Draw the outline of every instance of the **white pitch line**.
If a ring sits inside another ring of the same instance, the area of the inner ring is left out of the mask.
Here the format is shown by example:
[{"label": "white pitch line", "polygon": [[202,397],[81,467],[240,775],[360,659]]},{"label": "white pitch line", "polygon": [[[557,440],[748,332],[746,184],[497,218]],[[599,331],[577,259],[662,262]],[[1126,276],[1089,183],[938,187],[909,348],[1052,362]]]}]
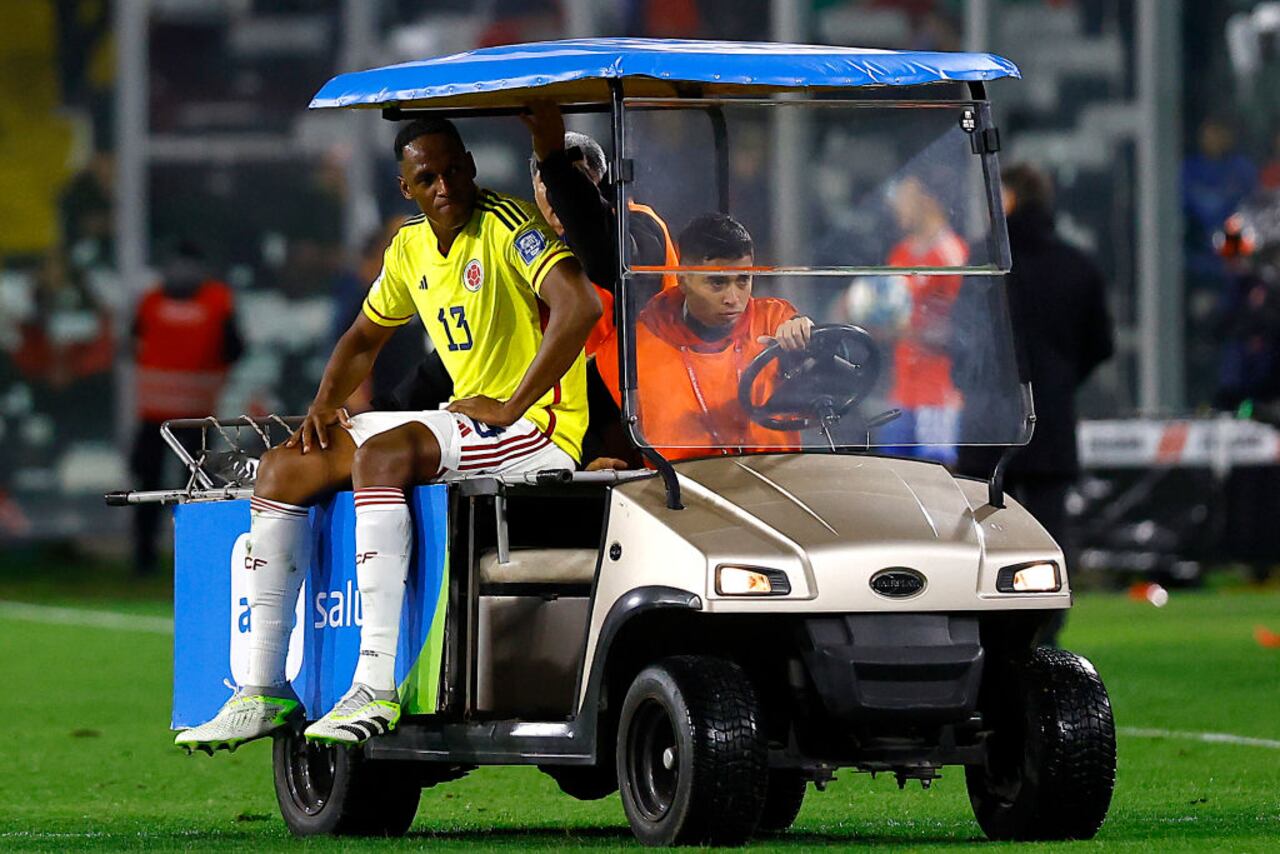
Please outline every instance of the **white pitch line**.
[{"label": "white pitch line", "polygon": [[1118,727],[1116,732],[1120,735],[1140,738],[1189,740],[1210,743],[1218,743],[1280,750],[1280,741],[1260,738],[1241,736],[1227,733],[1174,731],[1154,728]]},{"label": "white pitch line", "polygon": [[0,618],[58,625],[66,625],[170,635],[174,633],[172,618],[67,607],[40,605],[0,600]]},{"label": "white pitch line", "polygon": [[[49,624],[70,625],[168,635],[173,633],[173,622],[171,618],[67,607],[40,605],[0,600],[0,617]],[[1209,743],[1227,744],[1280,750],[1280,740],[1265,739],[1225,733],[1176,731],[1156,728],[1117,727],[1117,734],[1135,738],[1188,740]]]}]

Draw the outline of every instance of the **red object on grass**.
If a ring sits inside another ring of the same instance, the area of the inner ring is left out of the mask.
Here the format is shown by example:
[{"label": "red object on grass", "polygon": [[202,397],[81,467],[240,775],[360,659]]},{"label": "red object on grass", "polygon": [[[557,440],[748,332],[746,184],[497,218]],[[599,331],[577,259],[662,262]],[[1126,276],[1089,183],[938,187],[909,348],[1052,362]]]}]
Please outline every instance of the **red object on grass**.
[{"label": "red object on grass", "polygon": [[1134,601],[1147,601],[1149,590],[1153,585],[1149,582],[1137,582],[1130,586],[1127,592],[1129,598]]},{"label": "red object on grass", "polygon": [[1275,649],[1280,649],[1280,633],[1274,632],[1261,625],[1254,627],[1254,637],[1257,643],[1264,648]]}]

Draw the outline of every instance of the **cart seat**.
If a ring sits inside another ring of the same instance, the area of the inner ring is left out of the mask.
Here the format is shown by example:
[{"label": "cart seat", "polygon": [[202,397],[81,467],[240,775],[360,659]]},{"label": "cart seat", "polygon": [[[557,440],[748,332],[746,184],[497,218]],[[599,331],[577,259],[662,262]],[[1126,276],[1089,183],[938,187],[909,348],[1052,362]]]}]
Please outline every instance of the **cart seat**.
[{"label": "cart seat", "polygon": [[594,578],[598,554],[595,549],[553,548],[513,548],[510,552],[510,561],[505,564],[499,564],[496,550],[489,550],[482,553],[479,559],[480,582],[482,586],[501,585],[556,585],[589,586]]}]

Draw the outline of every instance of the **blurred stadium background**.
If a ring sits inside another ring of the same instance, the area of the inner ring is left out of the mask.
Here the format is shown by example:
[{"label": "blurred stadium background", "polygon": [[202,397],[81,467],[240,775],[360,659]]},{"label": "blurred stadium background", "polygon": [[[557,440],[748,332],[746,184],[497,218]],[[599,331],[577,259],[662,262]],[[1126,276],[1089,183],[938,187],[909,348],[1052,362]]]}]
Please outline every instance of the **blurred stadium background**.
[{"label": "blurred stadium background", "polygon": [[[1263,421],[1280,386],[1280,334],[1275,297],[1242,299],[1241,278],[1258,274],[1258,256],[1223,259],[1223,226],[1246,201],[1280,184],[1280,107],[1270,94],[1279,69],[1280,3],[1149,0],[616,0],[432,0],[11,0],[3,6],[0,189],[0,539],[8,556],[57,549],[117,558],[128,556],[129,514],[103,507],[101,493],[133,483],[128,459],[140,410],[132,333],[139,299],[185,243],[201,249],[205,272],[231,285],[244,346],[215,405],[219,414],[301,413],[366,275],[360,252],[404,206],[387,174],[391,125],[365,116],[308,115],[304,107],[319,84],[338,71],[508,42],[583,35],[733,38],[912,48],[993,50],[1018,62],[1026,79],[993,84],[1006,162],[1029,161],[1048,169],[1056,183],[1060,231],[1098,258],[1108,284],[1118,352],[1081,391],[1085,474],[1072,497],[1081,566],[1193,581],[1210,565],[1243,560],[1260,577],[1280,550],[1266,500],[1280,443]],[[468,134],[492,187],[527,195],[527,135],[515,121],[483,123]],[[803,220],[833,231],[842,227],[836,198],[814,198]],[[1269,240],[1263,216],[1244,224],[1248,245]],[[786,159],[785,145],[766,156]]]},{"label": "blurred stadium background", "polygon": [[[303,412],[331,347],[370,278],[367,248],[405,207],[389,177],[391,126],[370,115],[308,115],[307,100],[335,72],[502,43],[591,35],[722,38],[906,48],[991,50],[1017,62],[1026,79],[991,84],[1006,163],[1035,162],[1055,179],[1059,230],[1097,259],[1106,279],[1118,350],[1080,392],[1082,475],[1069,498],[1077,585],[1132,588],[1130,597],[1087,593],[1065,641],[1094,660],[1109,684],[1121,726],[1121,774],[1107,839],[1139,849],[1205,846],[1264,851],[1277,832],[1277,660],[1280,592],[1268,577],[1280,557],[1280,435],[1272,425],[1280,411],[1280,203],[1280,2],[1242,0],[565,0],[5,0],[0,6],[0,634],[8,683],[31,688],[0,699],[0,717],[29,719],[32,690],[79,685],[81,702],[49,711],[0,785],[0,800],[17,806],[0,824],[0,848],[189,846],[194,832],[234,847],[285,834],[271,803],[265,750],[205,764],[177,756],[165,731],[170,627],[166,554],[144,579],[130,549],[131,512],[104,507],[102,493],[135,484],[128,462],[140,416],[133,331],[140,298],[178,258],[192,258],[234,292],[242,347],[214,406],[221,415]],[[485,772],[423,799],[436,842],[464,845],[495,826],[494,845],[558,847],[568,826],[579,842],[618,843],[620,810],[553,798],[548,780],[523,769]],[[883,779],[869,801],[860,779],[802,814],[798,845],[855,833],[877,839],[962,843],[976,836],[957,778],[903,801]],[[528,133],[513,120],[467,128],[483,176],[492,188],[528,196]],[[845,234],[836,195],[806,200],[803,223]],[[753,168],[765,175],[790,152],[763,139]],[[406,352],[425,347],[420,330],[405,329]],[[515,785],[530,798],[519,806],[506,799]],[[174,460],[164,483],[182,485]],[[849,825],[850,813],[877,817]]]}]

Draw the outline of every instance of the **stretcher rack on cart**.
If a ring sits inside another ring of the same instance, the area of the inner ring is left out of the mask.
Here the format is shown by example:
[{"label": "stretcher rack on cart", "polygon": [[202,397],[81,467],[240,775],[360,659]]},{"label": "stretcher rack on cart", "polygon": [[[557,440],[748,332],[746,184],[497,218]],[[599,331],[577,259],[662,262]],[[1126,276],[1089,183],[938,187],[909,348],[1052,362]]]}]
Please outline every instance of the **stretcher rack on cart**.
[{"label": "stretcher rack on cart", "polygon": [[[151,503],[176,504],[192,501],[248,498],[251,494],[259,457],[265,451],[284,441],[302,421],[301,416],[285,417],[272,414],[258,419],[247,415],[229,419],[213,417],[167,420],[161,427],[161,434],[165,442],[181,462],[187,476],[186,484],[182,489],[142,491],[117,491],[105,496],[107,503],[114,506]],[[184,443],[174,431],[198,432],[199,442]]]},{"label": "stretcher rack on cart", "polygon": [[[259,457],[262,453],[284,441],[302,422],[303,416],[282,417],[273,414],[257,418],[245,415],[230,419],[213,417],[168,420],[161,426],[161,435],[187,472],[187,484],[181,489],[141,491],[117,491],[104,495],[106,503],[115,506],[155,503],[169,505],[198,501],[246,499],[251,496]],[[559,469],[526,474],[476,477],[473,481],[491,481],[508,485],[526,485],[564,483],[615,483],[646,476],[647,472],[621,472],[617,471],[575,472]],[[199,441],[193,450],[175,435],[175,431],[190,431],[199,430]]]}]

